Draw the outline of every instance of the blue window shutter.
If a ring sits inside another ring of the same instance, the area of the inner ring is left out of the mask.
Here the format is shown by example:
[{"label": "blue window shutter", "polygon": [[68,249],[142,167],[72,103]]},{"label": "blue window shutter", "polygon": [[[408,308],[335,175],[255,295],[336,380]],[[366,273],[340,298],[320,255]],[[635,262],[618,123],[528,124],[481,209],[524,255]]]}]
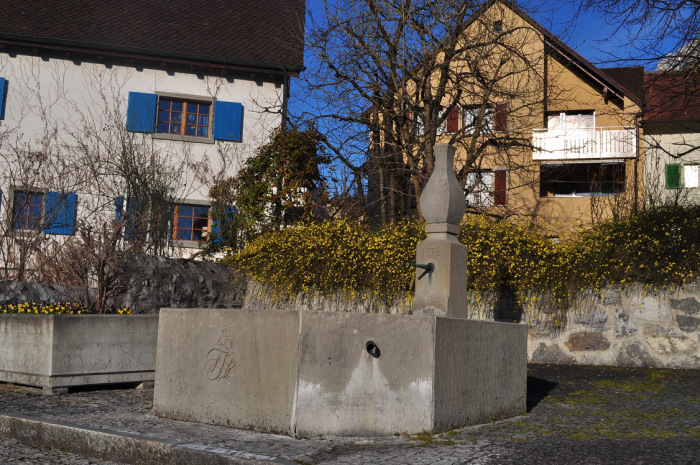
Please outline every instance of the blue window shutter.
[{"label": "blue window shutter", "polygon": [[120,223],[122,220],[124,216],[123,208],[124,202],[124,197],[120,196],[115,199],[115,222]]},{"label": "blue window shutter", "polygon": [[243,107],[241,103],[220,101],[215,101],[214,108],[213,135],[214,139],[219,140],[238,142],[242,142],[243,112]]},{"label": "blue window shutter", "polygon": [[136,92],[129,92],[127,115],[127,131],[147,133],[153,133],[155,128],[157,101],[157,95],[153,94]]},{"label": "blue window shutter", "polygon": [[0,119],[5,119],[5,114],[6,100],[8,87],[7,79],[0,77]]},{"label": "blue window shutter", "polygon": [[48,192],[45,198],[45,206],[44,233],[48,234],[67,235],[72,235],[74,232],[77,209],[77,194],[72,193],[68,194],[64,193]]}]

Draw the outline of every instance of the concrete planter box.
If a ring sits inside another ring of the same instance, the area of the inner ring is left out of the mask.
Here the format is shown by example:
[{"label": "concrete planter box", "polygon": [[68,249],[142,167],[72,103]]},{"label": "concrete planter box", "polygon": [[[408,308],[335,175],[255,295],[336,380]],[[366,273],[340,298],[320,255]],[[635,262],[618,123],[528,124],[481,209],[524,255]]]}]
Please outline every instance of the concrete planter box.
[{"label": "concrete planter box", "polygon": [[39,387],[48,393],[65,392],[68,387],[77,386],[154,381],[158,320],[158,315],[0,315],[0,381]]}]

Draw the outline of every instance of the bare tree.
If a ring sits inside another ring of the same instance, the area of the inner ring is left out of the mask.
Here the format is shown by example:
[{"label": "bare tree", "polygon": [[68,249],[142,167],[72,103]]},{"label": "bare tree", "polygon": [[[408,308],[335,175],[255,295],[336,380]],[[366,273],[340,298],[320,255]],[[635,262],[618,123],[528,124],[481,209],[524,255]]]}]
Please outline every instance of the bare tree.
[{"label": "bare tree", "polygon": [[[542,67],[544,55],[531,28],[513,24],[496,12],[487,16],[475,15],[483,6],[481,2],[437,0],[356,0],[341,2],[326,0],[319,15],[309,20],[308,48],[320,65],[305,73],[304,89],[319,105],[313,116],[332,153],[347,171],[348,190],[362,192],[368,178],[370,186],[366,202],[384,224],[396,221],[413,209],[421,216],[420,193],[433,168],[433,145],[448,142],[459,147],[458,174],[467,191],[478,189],[477,183],[467,175],[493,165],[525,173],[531,169],[531,158],[521,156],[531,145],[532,127],[541,125],[543,90]],[[512,180],[509,189],[533,181],[525,175]],[[505,208],[500,214],[513,213]]]},{"label": "bare tree", "polygon": [[630,51],[623,55],[615,50],[609,52],[609,61],[632,61],[651,64],[663,59],[661,67],[665,70],[697,70],[697,64],[700,59],[700,1],[696,0],[574,0],[573,4],[586,10],[603,14],[608,23],[617,25],[611,38],[623,35],[628,39],[631,46]]}]

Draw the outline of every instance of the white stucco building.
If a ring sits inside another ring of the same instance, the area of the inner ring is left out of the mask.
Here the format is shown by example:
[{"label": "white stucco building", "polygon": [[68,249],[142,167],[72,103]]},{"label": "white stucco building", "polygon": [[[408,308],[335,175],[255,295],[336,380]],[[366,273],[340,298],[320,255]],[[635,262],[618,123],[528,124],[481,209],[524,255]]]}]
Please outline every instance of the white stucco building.
[{"label": "white stucco building", "polygon": [[34,249],[64,242],[81,221],[123,217],[126,211],[138,209],[139,191],[173,189],[176,199],[167,222],[168,249],[174,255],[186,256],[193,252],[212,226],[209,216],[209,189],[215,181],[234,175],[241,164],[282,125],[285,117],[290,78],[303,70],[304,0],[236,1],[163,0],[106,2],[95,0],[19,0],[4,5],[0,33],[0,187],[0,211],[4,269],[17,259],[13,244],[32,240]]},{"label": "white stucco building", "polygon": [[700,87],[687,72],[677,71],[660,71],[645,74],[645,110],[643,118],[644,142],[646,160],[644,177],[645,193],[648,202],[700,205]]}]

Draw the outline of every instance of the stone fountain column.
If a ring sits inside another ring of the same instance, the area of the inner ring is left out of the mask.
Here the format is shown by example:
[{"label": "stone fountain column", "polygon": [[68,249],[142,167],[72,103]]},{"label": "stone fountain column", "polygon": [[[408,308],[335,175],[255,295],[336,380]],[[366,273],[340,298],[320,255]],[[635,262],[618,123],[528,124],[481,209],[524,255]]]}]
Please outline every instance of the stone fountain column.
[{"label": "stone fountain column", "polygon": [[433,270],[427,272],[417,267],[415,286],[415,296],[413,304],[413,313],[419,315],[430,315],[463,318],[467,318],[467,247],[458,241],[459,225],[465,212],[466,204],[464,193],[455,175],[453,164],[455,148],[447,143],[434,146],[435,156],[435,166],[433,172],[420,197],[422,214],[427,222],[425,229],[428,237],[417,245],[416,262],[423,265],[433,264]]}]

